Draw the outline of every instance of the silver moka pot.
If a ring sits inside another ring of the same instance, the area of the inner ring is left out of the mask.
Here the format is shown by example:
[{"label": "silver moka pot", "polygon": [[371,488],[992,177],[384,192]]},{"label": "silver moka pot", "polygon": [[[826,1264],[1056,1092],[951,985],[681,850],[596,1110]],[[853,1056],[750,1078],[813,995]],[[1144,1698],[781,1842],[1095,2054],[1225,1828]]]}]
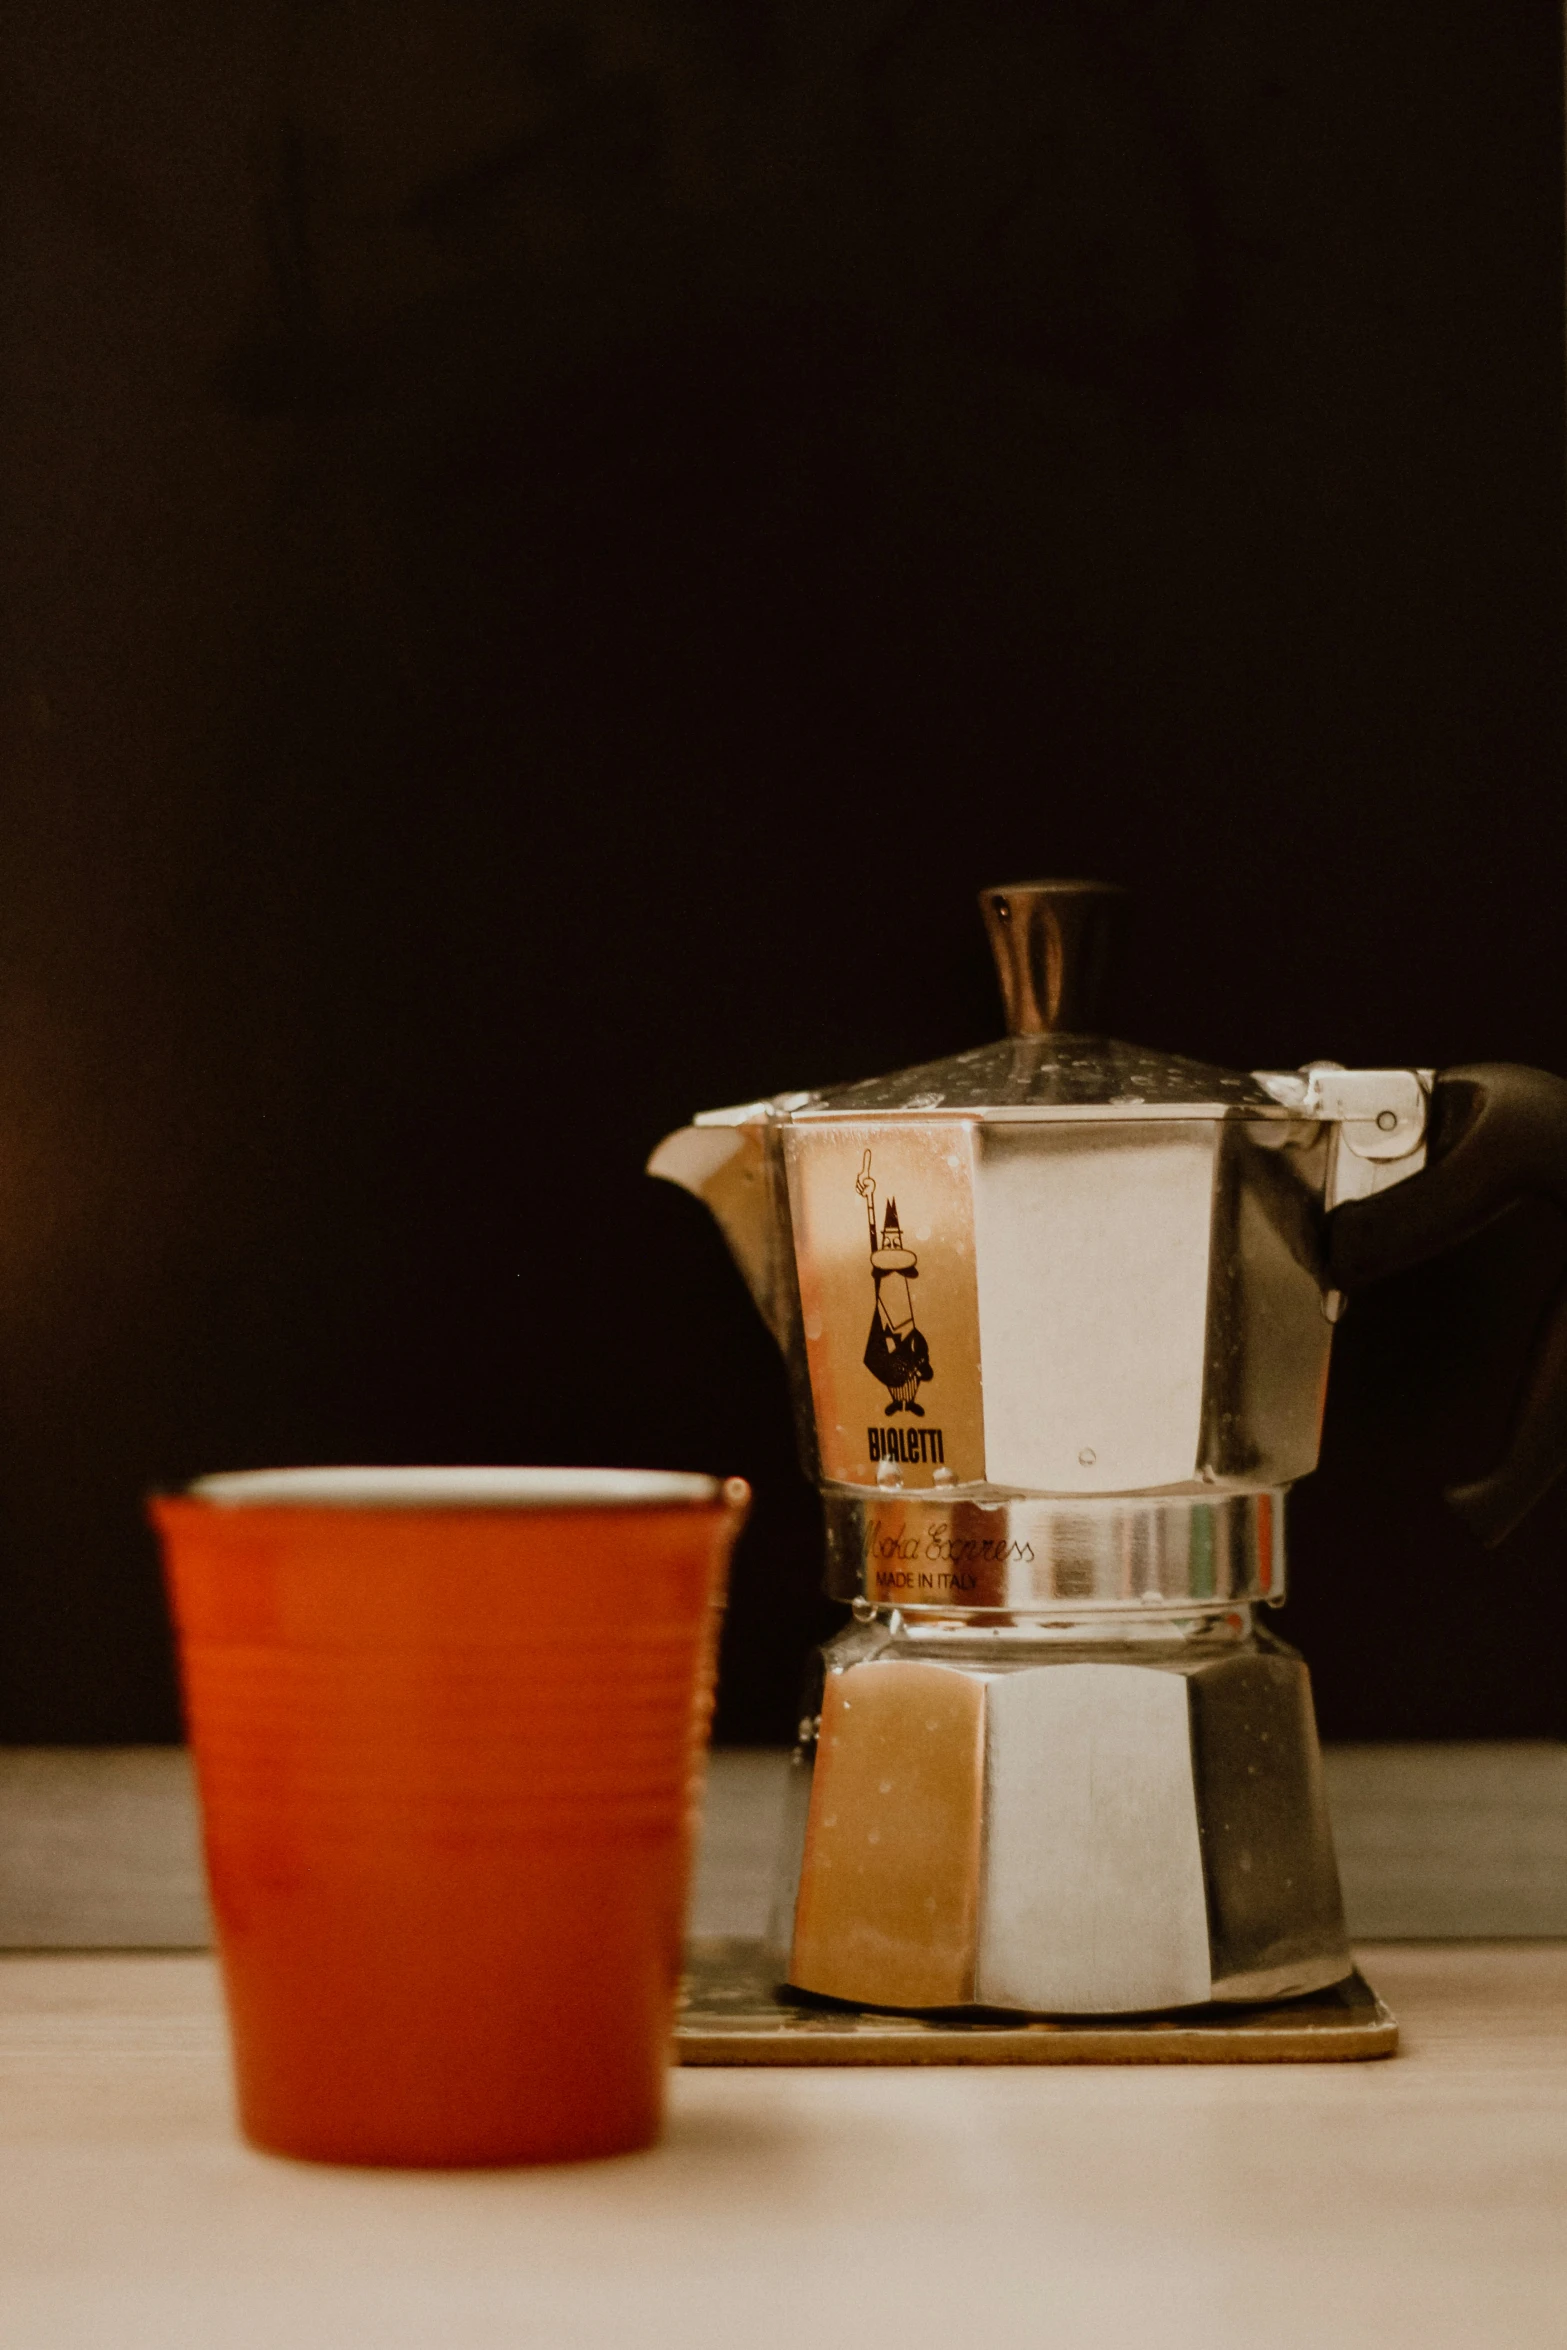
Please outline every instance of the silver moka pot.
[{"label": "silver moka pot", "polygon": [[[1011,1033],[1004,1040],[896,1075],[709,1112],[659,1145],[649,1165],[709,1205],[791,1369],[804,1464],[824,1495],[830,1593],[851,1603],[855,1621],[821,1653],[801,1732],[798,1814],[778,1969],[798,1989],[880,2008],[1112,2013],[1286,1997],[1331,1985],[1351,1971],[1305,1665],[1254,1613],[1285,1594],[1285,1495],[1316,1463],[1333,1327],[1346,1288],[1434,1252],[1531,1187],[1567,1196],[1567,1085],[1534,1071],[1390,1069],[1236,1073],[1100,1037],[1093,1008],[1120,893],[1094,883],[1045,880],[982,893]],[[1567,1324],[1541,1341],[1508,1461],[1454,1499],[1488,1540],[1515,1524],[1567,1457]]]}]

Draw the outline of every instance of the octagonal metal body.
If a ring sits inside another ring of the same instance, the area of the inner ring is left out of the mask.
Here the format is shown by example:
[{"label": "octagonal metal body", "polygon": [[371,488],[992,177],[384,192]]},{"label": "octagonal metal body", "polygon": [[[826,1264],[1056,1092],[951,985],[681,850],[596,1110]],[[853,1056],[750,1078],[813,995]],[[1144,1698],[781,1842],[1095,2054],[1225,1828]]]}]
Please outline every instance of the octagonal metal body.
[{"label": "octagonal metal body", "polygon": [[1306,1667],[1291,1649],[1249,1627],[1243,1612],[1197,1636],[1109,1642],[963,1629],[924,1633],[891,1623],[854,1627],[825,1651],[821,1709],[802,1754],[802,1821],[781,1969],[796,1988],[870,2007],[1110,2014],[1282,1998],[1325,1987],[1351,1972]]}]

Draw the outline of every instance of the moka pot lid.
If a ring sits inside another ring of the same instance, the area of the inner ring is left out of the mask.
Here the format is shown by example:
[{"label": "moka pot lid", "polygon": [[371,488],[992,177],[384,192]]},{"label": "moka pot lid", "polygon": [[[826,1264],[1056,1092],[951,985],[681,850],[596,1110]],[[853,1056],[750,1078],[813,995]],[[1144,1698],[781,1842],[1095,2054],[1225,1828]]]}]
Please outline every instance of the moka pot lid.
[{"label": "moka pot lid", "polygon": [[981,904],[995,959],[1011,1034],[943,1059],[859,1081],[827,1087],[791,1101],[787,1114],[795,1121],[894,1116],[1159,1118],[1186,1116],[1274,1118],[1291,1114],[1256,1076],[1104,1036],[1095,1030],[1095,1013],[1124,892],[1104,883],[1064,880],[1008,884],[982,892]]}]

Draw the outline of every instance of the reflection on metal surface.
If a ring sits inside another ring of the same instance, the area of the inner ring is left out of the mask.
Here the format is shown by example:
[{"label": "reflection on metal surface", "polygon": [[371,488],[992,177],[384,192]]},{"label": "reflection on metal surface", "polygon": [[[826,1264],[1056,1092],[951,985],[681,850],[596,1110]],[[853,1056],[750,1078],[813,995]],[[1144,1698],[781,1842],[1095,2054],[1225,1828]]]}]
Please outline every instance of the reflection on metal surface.
[{"label": "reflection on metal surface", "polygon": [[1335,1980],[1347,1937],[1307,1670],[1298,1657],[1283,1648],[1214,1661],[1190,1679],[1192,1754],[1205,1837],[1215,1999],[1264,1999],[1313,1990]]},{"label": "reflection on metal surface", "polygon": [[1217,1122],[1194,1120],[1137,1126],[1041,1124],[982,1131],[976,1181],[975,1222],[984,1412],[984,1475],[1001,1487],[1054,1494],[1128,1492],[1181,1483],[1199,1473]]},{"label": "reflection on metal surface", "polygon": [[979,903],[995,961],[1010,1035],[1021,1036],[1086,1032],[1096,1027],[1100,997],[1111,954],[1113,932],[1126,896],[1119,888],[1090,881],[1057,880],[1010,884],[982,891]]},{"label": "reflection on metal surface", "polygon": [[975,2008],[1106,2015],[1289,1996],[1339,1981],[1351,1971],[1304,1665],[1236,1616],[1182,1637],[1097,1641],[1085,1626],[1053,1643],[1036,1628],[855,1626],[828,1663],[788,1977],[797,1989],[891,2009]]},{"label": "reflection on metal surface", "polygon": [[1181,1495],[1048,1499],[988,1492],[881,1493],[828,1485],[824,1490],[829,1594],[841,1600],[865,1599],[914,1617],[924,1610],[950,1617],[956,1610],[1117,1618],[1191,1614],[1232,1603],[1281,1602],[1285,1591],[1284,1498],[1282,1491],[1223,1490],[1198,1483]]},{"label": "reflection on metal surface", "polygon": [[1317,1463],[1330,1357],[1332,1321],[1325,1310],[1319,1189],[1327,1159],[1316,1129],[1290,1128],[1281,1148],[1272,1129],[1260,1144],[1261,1127],[1235,1122],[1221,1131],[1215,1181],[1205,1350],[1201,1474],[1228,1482],[1280,1486],[1309,1473]]},{"label": "reflection on metal surface", "polygon": [[1213,1994],[1200,1835],[1193,1789],[1186,1681],[1180,1674],[1103,1661],[1066,1663],[998,1676],[986,1688],[986,1783],[983,1906],[976,1954],[975,1997],[979,2005],[1034,2011],[1127,2012],[1205,2004]]},{"label": "reflection on metal surface", "polygon": [[912,2008],[959,2006],[973,2002],[984,1755],[984,1685],[973,1676],[922,1662],[860,1664],[829,1676],[824,1696],[793,1940],[790,1979],[820,1993],[867,2004]]}]

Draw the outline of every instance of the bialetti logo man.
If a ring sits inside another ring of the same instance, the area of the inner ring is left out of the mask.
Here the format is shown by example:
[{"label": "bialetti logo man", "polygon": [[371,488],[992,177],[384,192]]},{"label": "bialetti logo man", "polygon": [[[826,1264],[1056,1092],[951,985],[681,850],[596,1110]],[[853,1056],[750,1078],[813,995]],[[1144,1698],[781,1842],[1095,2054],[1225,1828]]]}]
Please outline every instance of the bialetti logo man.
[{"label": "bialetti logo man", "polygon": [[[934,1378],[928,1344],[918,1325],[911,1285],[918,1279],[917,1255],[905,1246],[895,1199],[888,1197],[879,1236],[876,1217],[876,1182],[871,1172],[872,1152],[867,1148],[855,1186],[866,1207],[874,1300],[872,1320],[863,1359],[866,1368],[890,1395],[882,1416],[891,1421],[901,1413],[923,1421],[925,1408],[917,1401],[919,1387]],[[941,1464],[945,1461],[941,1429],[928,1427],[872,1427],[867,1430],[869,1459]]]}]

